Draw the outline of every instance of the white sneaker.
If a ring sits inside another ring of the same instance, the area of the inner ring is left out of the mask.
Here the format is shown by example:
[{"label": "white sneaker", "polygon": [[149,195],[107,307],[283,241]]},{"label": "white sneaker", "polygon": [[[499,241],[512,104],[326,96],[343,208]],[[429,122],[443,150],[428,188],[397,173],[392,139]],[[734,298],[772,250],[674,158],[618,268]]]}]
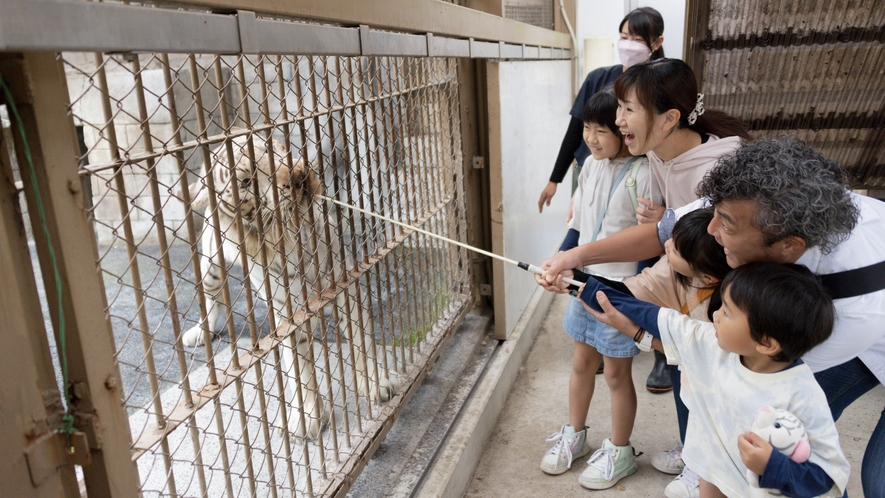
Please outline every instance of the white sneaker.
[{"label": "white sneaker", "polygon": [[652,456],[651,461],[653,467],[661,472],[674,475],[680,474],[683,470],[685,465],[682,459],[682,454],[683,444],[680,442],[675,448],[668,451],[656,453]]},{"label": "white sneaker", "polygon": [[560,475],[570,469],[573,460],[584,456],[589,453],[591,448],[586,443],[586,427],[581,431],[576,432],[572,426],[568,425],[564,425],[559,433],[552,434],[547,438],[547,442],[557,442],[554,446],[548,450],[541,462],[540,467],[543,472],[553,475]]},{"label": "white sneaker", "polygon": [[579,477],[579,484],[585,488],[598,490],[612,488],[623,478],[631,475],[637,471],[635,460],[634,450],[631,444],[624,446],[615,446],[610,439],[604,439],[602,447],[593,454],[588,462],[588,466]]},{"label": "white sneaker", "polygon": [[700,498],[699,485],[700,477],[693,471],[686,466],[679,476],[678,476],[665,488],[664,493],[667,498]]}]

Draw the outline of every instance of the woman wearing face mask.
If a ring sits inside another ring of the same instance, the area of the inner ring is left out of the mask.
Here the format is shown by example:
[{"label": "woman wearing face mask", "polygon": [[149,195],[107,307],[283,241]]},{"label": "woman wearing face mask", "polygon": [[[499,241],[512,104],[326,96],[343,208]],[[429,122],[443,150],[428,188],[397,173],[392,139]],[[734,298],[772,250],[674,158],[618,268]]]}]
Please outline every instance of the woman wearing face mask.
[{"label": "woman wearing face mask", "polygon": [[591,154],[582,137],[583,131],[582,114],[586,101],[598,91],[611,84],[629,67],[639,63],[664,57],[663,40],[664,23],[661,14],[651,7],[642,7],[629,12],[619,25],[620,38],[617,46],[621,64],[596,69],[588,74],[577,96],[570,112],[571,118],[552,172],[549,182],[542,192],[538,205],[541,213],[545,204],[549,206],[552,199],[556,192],[558,184],[562,182],[573,160],[577,160],[578,169]]},{"label": "woman wearing face mask", "polygon": [[[591,153],[583,140],[582,112],[587,100],[598,91],[611,84],[629,67],[639,63],[664,57],[663,42],[664,22],[660,12],[650,7],[640,7],[625,15],[619,26],[620,35],[617,46],[621,64],[596,69],[588,74],[577,96],[570,112],[571,118],[568,128],[562,142],[549,182],[542,192],[538,203],[539,213],[543,211],[544,204],[548,206],[557,189],[557,185],[562,182],[573,160],[577,160],[577,169],[574,177],[578,178],[581,166]],[[647,380],[647,389],[653,393],[667,392],[673,388],[666,370],[666,360],[663,354],[656,353],[655,365]],[[655,207],[650,200],[640,198],[636,211],[639,223],[657,222],[664,211],[659,206]],[[570,204],[566,224],[572,218],[572,208]],[[600,373],[604,370],[602,363],[596,373]]]}]

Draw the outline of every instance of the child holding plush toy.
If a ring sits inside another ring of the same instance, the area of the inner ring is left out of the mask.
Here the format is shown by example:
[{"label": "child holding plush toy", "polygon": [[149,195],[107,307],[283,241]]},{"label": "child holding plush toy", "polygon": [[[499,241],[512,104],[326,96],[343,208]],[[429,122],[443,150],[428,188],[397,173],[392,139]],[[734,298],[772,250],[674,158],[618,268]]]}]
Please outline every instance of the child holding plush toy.
[{"label": "child holding plush toy", "polygon": [[[811,452],[808,436],[803,423],[794,415],[786,410],[778,409],[766,405],[757,410],[754,422],[749,432],[754,433],[791,460],[798,463],[803,463],[809,459]],[[763,498],[767,496],[784,496],[778,492],[769,492],[759,487],[759,475],[748,468],[746,475],[750,486],[750,498]]]},{"label": "child holding plush toy", "polygon": [[[723,496],[742,497],[752,494],[747,469],[759,477],[757,486],[775,490],[787,496],[842,496],[848,481],[849,465],[842,451],[826,398],[810,370],[800,359],[802,355],[828,338],[832,331],[834,316],[832,301],[815,276],[803,266],[771,263],[748,263],[728,274],[721,287],[723,306],[714,314],[714,324],[693,320],[674,310],[664,309],[610,289],[591,278],[580,295],[588,311],[601,321],[634,338],[640,348],[661,350],[683,367],[683,378],[692,391],[692,406],[683,454],[684,462],[701,476],[701,497]],[[755,424],[757,411],[764,405],[787,411],[803,424],[808,435],[807,461],[802,453],[794,460],[774,448],[766,439],[748,430]]]}]

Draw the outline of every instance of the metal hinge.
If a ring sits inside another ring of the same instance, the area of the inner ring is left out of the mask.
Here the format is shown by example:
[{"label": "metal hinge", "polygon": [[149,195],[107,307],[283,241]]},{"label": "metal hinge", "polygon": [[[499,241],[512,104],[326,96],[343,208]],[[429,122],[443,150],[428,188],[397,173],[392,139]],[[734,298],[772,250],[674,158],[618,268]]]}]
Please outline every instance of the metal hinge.
[{"label": "metal hinge", "polygon": [[474,169],[483,169],[485,164],[484,157],[482,156],[474,156],[472,159],[472,164]]}]

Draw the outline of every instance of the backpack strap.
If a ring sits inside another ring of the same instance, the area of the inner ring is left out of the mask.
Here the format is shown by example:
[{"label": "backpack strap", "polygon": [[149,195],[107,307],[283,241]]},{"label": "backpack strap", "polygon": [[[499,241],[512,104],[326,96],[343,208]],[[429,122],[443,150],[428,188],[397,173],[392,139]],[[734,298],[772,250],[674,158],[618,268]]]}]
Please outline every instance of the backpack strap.
[{"label": "backpack strap", "polygon": [[885,289],[885,260],[865,267],[819,276],[822,283],[830,293],[833,299],[849,298],[871,293]]},{"label": "backpack strap", "polygon": [[[645,156],[634,156],[629,159],[617,177],[612,184],[609,195],[601,213],[597,220],[597,223],[592,235],[591,242],[595,242],[601,229],[602,223],[606,214],[608,205],[619,185],[626,175],[632,164],[636,163],[636,160]],[[635,196],[635,176],[633,179],[634,191]],[[634,164],[633,170],[639,169]],[[635,212],[635,203],[634,205],[634,214]]]},{"label": "backpack strap", "polygon": [[635,160],[646,156],[634,156],[630,161],[633,165],[627,177],[626,184],[627,190],[632,203],[635,214],[638,207],[637,184],[637,176],[643,162]]}]

